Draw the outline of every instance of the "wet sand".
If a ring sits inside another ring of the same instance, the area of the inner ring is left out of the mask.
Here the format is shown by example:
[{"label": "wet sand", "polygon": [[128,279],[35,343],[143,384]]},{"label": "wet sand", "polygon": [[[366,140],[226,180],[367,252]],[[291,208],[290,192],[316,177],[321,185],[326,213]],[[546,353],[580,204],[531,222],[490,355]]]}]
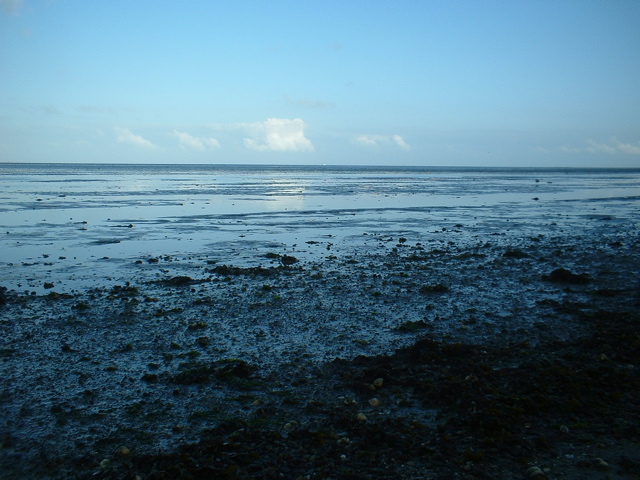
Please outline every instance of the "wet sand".
[{"label": "wet sand", "polygon": [[464,225],[456,225],[428,237],[368,234],[366,249],[343,251],[329,239],[308,240],[304,248],[326,250],[324,258],[297,256],[293,247],[261,250],[250,263],[159,255],[130,262],[131,280],[59,293],[53,285],[41,296],[5,289],[0,307],[2,388],[0,465],[5,478],[299,478],[636,478],[640,463],[639,340],[638,333],[640,241],[635,230],[604,226],[595,234],[563,231],[532,235],[475,234],[472,241],[456,241]]}]

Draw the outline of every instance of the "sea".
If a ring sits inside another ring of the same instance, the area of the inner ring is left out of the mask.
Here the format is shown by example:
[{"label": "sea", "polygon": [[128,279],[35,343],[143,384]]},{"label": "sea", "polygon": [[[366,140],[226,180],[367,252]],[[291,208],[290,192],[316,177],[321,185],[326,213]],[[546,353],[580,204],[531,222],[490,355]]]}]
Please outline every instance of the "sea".
[{"label": "sea", "polygon": [[498,235],[513,238],[578,233],[606,234],[623,231],[637,237],[640,226],[640,169],[532,168],[481,168],[364,166],[199,165],[49,164],[0,163],[0,286],[23,293],[43,294],[52,289],[61,293],[140,280],[133,266],[171,257],[174,266],[188,272],[188,268],[205,263],[244,266],[262,265],[270,253],[287,254],[303,261],[320,263],[328,256],[352,257],[373,248],[372,239],[384,237],[421,242],[438,241],[443,232],[456,232],[456,241],[473,244]]}]

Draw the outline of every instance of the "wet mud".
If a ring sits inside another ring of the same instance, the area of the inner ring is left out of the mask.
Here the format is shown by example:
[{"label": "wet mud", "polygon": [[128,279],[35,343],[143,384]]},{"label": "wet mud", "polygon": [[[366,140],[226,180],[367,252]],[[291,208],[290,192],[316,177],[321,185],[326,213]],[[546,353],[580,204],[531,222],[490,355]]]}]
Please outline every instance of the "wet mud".
[{"label": "wet mud", "polygon": [[489,235],[458,243],[453,235],[437,241],[409,235],[368,234],[367,248],[342,251],[325,239],[309,240],[307,247],[327,250],[322,259],[297,254],[292,248],[262,249],[250,265],[197,257],[187,261],[168,254],[136,259],[127,267],[132,280],[60,293],[52,284],[43,295],[1,289],[0,306],[2,390],[0,408],[0,478],[102,479],[247,478],[564,479],[638,478],[640,455],[640,338],[638,322],[640,307],[640,241],[636,231],[610,229],[607,234]]}]

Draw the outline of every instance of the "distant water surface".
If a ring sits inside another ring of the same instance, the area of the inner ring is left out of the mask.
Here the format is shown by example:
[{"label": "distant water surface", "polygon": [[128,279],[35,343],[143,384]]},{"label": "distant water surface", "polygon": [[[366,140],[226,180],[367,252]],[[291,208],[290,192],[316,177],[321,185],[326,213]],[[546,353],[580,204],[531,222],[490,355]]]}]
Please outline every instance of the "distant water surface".
[{"label": "distant water surface", "polygon": [[373,247],[372,238],[404,236],[418,242],[442,241],[442,232],[456,232],[455,241],[474,243],[490,235],[530,236],[587,230],[604,235],[616,228],[631,232],[638,228],[640,197],[640,169],[538,169],[417,167],[198,165],[16,164],[0,164],[2,187],[0,194],[0,272],[3,286],[42,293],[44,283],[53,283],[58,291],[122,282],[134,275],[132,265],[159,256],[173,256],[185,267],[198,262],[255,265],[264,262],[265,252],[289,253],[303,260],[321,261],[324,255],[345,255]]}]

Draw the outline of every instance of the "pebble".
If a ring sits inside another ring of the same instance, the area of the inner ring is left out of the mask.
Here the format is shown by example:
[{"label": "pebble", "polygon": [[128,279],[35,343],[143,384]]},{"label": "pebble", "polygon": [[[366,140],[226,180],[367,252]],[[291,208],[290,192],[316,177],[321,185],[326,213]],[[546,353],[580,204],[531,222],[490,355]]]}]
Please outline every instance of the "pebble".
[{"label": "pebble", "polygon": [[598,458],[594,458],[593,463],[595,467],[601,470],[605,470],[605,471],[609,469],[609,464],[601,458],[597,457]]},{"label": "pebble", "polygon": [[526,474],[527,478],[529,478],[533,480],[543,480],[547,478],[543,471],[538,467],[532,467],[527,470]]},{"label": "pebble", "polygon": [[367,417],[362,413],[358,413],[356,417],[357,420],[363,422],[367,420]]},{"label": "pebble", "polygon": [[379,399],[377,398],[373,398],[369,400],[369,404],[373,407],[377,407],[380,406],[381,403]]},{"label": "pebble", "polygon": [[117,454],[120,456],[129,456],[131,452],[130,451],[126,446],[120,446],[117,451]]},{"label": "pebble", "polygon": [[374,380],[373,385],[373,386],[377,388],[381,388],[382,387],[384,383],[384,379],[382,378],[378,378]]}]

